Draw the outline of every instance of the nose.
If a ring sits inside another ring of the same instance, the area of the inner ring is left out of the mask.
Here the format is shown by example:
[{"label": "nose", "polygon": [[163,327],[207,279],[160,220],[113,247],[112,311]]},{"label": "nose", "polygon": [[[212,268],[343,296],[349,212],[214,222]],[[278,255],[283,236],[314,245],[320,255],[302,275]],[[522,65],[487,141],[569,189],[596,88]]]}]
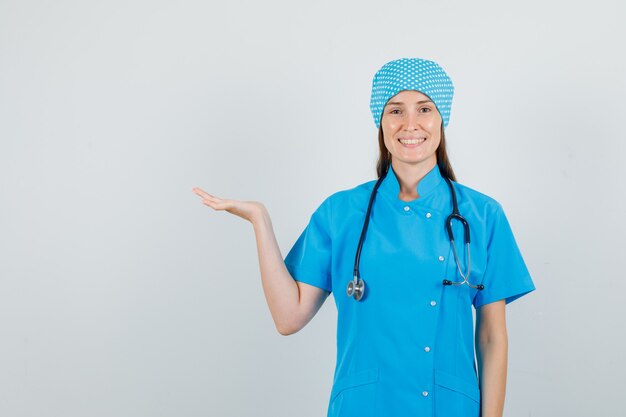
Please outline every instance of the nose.
[{"label": "nose", "polygon": [[419,120],[418,115],[416,111],[408,111],[407,114],[405,121],[405,130],[409,131],[413,130],[417,130],[419,127]]}]

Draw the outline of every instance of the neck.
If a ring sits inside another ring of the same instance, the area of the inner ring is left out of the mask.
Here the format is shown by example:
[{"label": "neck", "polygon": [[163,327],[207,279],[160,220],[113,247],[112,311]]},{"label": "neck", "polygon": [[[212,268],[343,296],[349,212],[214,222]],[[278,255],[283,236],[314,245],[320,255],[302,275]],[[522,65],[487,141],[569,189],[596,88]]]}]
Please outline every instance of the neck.
[{"label": "neck", "polygon": [[417,191],[419,182],[424,176],[434,168],[437,162],[435,157],[430,159],[419,164],[406,164],[392,159],[391,165],[398,180],[400,188],[400,192],[398,198],[403,201],[411,201],[420,197]]}]

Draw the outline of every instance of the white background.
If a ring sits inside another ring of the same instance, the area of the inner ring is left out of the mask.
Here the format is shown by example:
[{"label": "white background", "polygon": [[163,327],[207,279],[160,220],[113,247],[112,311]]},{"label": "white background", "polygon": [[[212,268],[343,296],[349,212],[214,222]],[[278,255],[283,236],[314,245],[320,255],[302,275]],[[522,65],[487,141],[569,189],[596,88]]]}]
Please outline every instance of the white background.
[{"label": "white background", "polygon": [[325,416],[335,362],[335,305],[331,297],[305,329],[287,338],[277,334],[263,295],[252,226],[243,219],[205,207],[191,190],[195,185],[221,197],[261,201],[268,207],[283,255],[289,250],[321,201],[333,192],[375,179],[378,135],[368,108],[372,76],[385,62],[404,56],[435,60],[450,74],[456,88],[447,135],[450,156],[459,181],[500,201],[506,212],[538,290],[506,307],[510,349],[505,416],[615,416],[623,413],[622,395],[625,366],[623,324],[625,202],[623,176],[626,58],[623,50],[625,6],[622,1],[567,2],[327,1],[109,1],[105,2],[0,0],[0,416]]}]

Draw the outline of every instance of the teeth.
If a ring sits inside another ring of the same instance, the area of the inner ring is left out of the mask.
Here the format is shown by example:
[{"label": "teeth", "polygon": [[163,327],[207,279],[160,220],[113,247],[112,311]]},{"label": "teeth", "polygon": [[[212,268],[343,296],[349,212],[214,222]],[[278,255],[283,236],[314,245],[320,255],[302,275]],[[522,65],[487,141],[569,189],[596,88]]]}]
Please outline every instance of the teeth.
[{"label": "teeth", "polygon": [[403,140],[401,138],[400,142],[404,144],[418,144],[423,142],[424,140],[425,142],[425,138],[419,138],[421,139]]}]

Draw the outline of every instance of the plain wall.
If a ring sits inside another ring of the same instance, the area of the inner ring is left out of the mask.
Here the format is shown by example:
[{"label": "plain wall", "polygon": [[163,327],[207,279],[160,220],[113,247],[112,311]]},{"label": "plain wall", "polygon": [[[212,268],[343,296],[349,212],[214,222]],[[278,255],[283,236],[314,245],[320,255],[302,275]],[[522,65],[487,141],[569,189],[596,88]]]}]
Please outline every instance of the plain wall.
[{"label": "plain wall", "polygon": [[105,2],[0,0],[0,416],[325,416],[335,362],[336,308],[331,297],[303,331],[288,337],[277,334],[263,294],[252,226],[241,218],[205,207],[191,189],[197,186],[220,197],[262,201],[269,210],[283,256],[290,249],[316,207],[330,194],[374,179],[378,135],[368,108],[372,76],[386,62],[403,56],[437,60],[451,76],[456,88],[447,135],[450,157],[460,182],[495,198],[503,205],[538,290],[508,305],[509,361],[505,416],[620,416],[625,366],[623,324],[625,202],[623,176],[626,57],[623,52],[625,7],[621,1],[431,2],[234,1],[230,2],[117,0]]}]

